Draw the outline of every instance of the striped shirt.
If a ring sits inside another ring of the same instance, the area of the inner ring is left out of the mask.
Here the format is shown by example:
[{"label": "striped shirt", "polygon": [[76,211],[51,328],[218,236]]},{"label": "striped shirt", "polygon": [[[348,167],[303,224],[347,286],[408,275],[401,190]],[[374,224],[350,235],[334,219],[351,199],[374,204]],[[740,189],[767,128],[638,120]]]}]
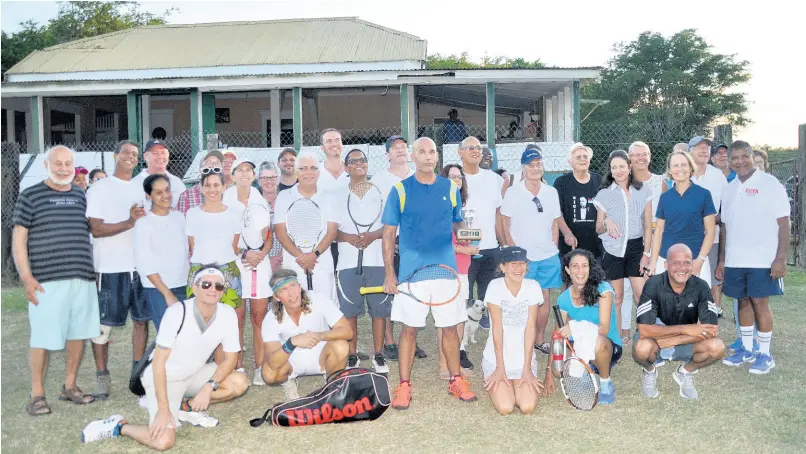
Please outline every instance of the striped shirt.
[{"label": "striped shirt", "polygon": [[87,204],[84,192],[76,186],[65,192],[54,190],[43,182],[24,190],[18,197],[13,216],[13,225],[28,229],[28,258],[33,276],[40,283],[59,280],[76,279],[93,281],[95,279],[89,225],[86,215]]},{"label": "striped shirt", "polygon": [[599,235],[601,239],[606,252],[611,255],[618,257],[624,257],[628,240],[642,237],[644,230],[644,212],[646,204],[653,198],[651,189],[646,185],[642,185],[641,190],[636,190],[634,186],[629,186],[630,196],[628,200],[623,190],[614,182],[608,188],[600,189],[593,202],[597,209],[606,213],[607,217],[615,222],[621,235],[617,238],[613,238],[606,232]]}]

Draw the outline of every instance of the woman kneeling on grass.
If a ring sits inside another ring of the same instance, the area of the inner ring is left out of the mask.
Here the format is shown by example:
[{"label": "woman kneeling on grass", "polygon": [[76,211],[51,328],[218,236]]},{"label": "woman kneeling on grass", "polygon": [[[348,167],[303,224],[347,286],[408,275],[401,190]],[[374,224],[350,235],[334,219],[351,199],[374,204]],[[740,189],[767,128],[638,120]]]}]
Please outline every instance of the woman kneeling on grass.
[{"label": "woman kneeling on grass", "polygon": [[536,409],[539,395],[542,391],[544,385],[536,378],[537,370],[537,361],[533,349],[537,328],[537,314],[538,306],[544,303],[540,285],[532,279],[524,280],[528,264],[525,250],[516,246],[502,249],[500,267],[505,277],[495,279],[489,284],[485,298],[491,322],[491,334],[488,339],[482,358],[482,364],[485,380],[485,388],[495,409],[502,415],[509,415],[516,407],[524,414],[531,414]]}]

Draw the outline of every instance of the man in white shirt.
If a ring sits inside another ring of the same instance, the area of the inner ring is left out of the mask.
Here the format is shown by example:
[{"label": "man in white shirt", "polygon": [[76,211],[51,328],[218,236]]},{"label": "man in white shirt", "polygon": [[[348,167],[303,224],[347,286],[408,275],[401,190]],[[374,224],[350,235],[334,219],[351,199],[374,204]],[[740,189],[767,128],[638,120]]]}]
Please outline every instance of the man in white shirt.
[{"label": "man in white shirt", "polygon": [[[740,366],[745,363],[752,363],[749,372],[755,374],[767,374],[776,365],[770,350],[773,320],[768,297],[783,294],[783,277],[787,274],[786,259],[788,253],[790,226],[790,206],[786,190],[776,178],[769,174],[756,171],[753,161],[753,149],[746,141],[734,141],[728,149],[730,165],[737,176],[726,188],[723,200],[723,226],[717,273],[724,276],[724,294],[739,300],[739,317],[742,346],[732,355],[722,360],[725,365]],[[754,352],[753,343],[754,322],[758,331],[758,351]]]},{"label": "man in white shirt", "polygon": [[[332,198],[321,191],[317,183],[321,170],[315,154],[308,152],[302,152],[295,162],[299,173],[299,184],[280,193],[275,203],[275,215],[273,220],[278,238],[283,248],[283,267],[294,271],[303,276],[306,270],[311,272],[313,279],[313,289],[335,300],[335,286],[333,257],[328,251],[337,234],[339,219],[339,215],[333,208]],[[286,225],[287,215],[289,210],[294,202],[303,198],[308,198],[317,204],[322,213],[321,239],[312,252],[304,252],[297,246],[289,235]]]},{"label": "man in white shirt", "polygon": [[[132,179],[132,182],[142,189],[143,182],[149,175],[162,174],[168,176],[171,185],[172,199],[172,208],[176,209],[178,204],[179,198],[186,188],[182,180],[178,177],[170,173],[167,169],[170,159],[170,153],[165,142],[158,140],[149,140],[145,146],[143,157],[146,163],[146,169],[143,169],[137,176]],[[145,209],[150,209],[151,201],[146,199],[145,205]]]},{"label": "man in white shirt", "polygon": [[[121,414],[89,423],[82,432],[82,442],[90,442],[124,435],[152,449],[163,451],[172,448],[176,441],[176,430],[182,422],[207,429],[220,423],[207,413],[208,405],[231,400],[244,394],[250,384],[246,375],[234,370],[240,348],[236,314],[231,307],[218,302],[225,287],[224,276],[220,269],[213,266],[205,266],[194,276],[193,287],[195,297],[173,305],[166,311],[156,341],[156,346],[149,365],[143,370],[142,380],[150,420],[149,425],[128,424]],[[221,346],[220,363],[208,362],[209,357]]]},{"label": "man in white shirt", "polygon": [[[537,281],[542,289],[544,301],[550,302],[550,289],[562,287],[561,266],[558,247],[559,233],[559,220],[562,216],[559,199],[556,189],[542,182],[544,171],[542,157],[536,149],[527,149],[522,153],[521,162],[525,177],[524,181],[516,183],[506,193],[500,210],[505,237],[506,246],[518,246],[526,249],[529,264],[526,277]],[[544,353],[548,354],[549,344],[543,341],[551,304],[543,304],[538,311],[536,348]]]},{"label": "man in white shirt", "polygon": [[132,337],[134,362],[139,361],[145,351],[148,331],[149,310],[143,294],[143,288],[135,265],[133,229],[137,220],[145,215],[143,186],[133,181],[132,173],[138,161],[138,147],[133,141],[121,141],[114,152],[115,170],[112,175],[93,184],[87,192],[87,215],[92,233],[95,271],[99,273],[98,280],[101,333],[99,337],[92,339],[93,352],[97,370],[97,387],[94,393],[96,398],[105,399],[110,395],[111,380],[108,369],[108,343],[111,327],[123,327],[130,312],[134,327]]},{"label": "man in white shirt", "polygon": [[[320,172],[317,182],[317,189],[327,195],[331,195],[340,189],[347,186],[349,179],[342,158],[343,148],[341,132],[334,128],[326,128],[321,135],[321,147],[326,159],[318,164]],[[336,243],[331,244],[331,250],[334,266],[338,264],[338,248]]]},{"label": "man in white shirt", "polygon": [[286,401],[300,397],[297,388],[296,377],[307,375],[322,375],[326,377],[331,373],[345,368],[349,351],[348,340],[354,337],[354,333],[343,315],[332,301],[320,293],[304,291],[297,277],[297,273],[291,270],[281,269],[275,272],[270,282],[274,293],[272,312],[263,320],[262,335],[265,343],[262,370],[263,378],[267,384],[282,384]]}]

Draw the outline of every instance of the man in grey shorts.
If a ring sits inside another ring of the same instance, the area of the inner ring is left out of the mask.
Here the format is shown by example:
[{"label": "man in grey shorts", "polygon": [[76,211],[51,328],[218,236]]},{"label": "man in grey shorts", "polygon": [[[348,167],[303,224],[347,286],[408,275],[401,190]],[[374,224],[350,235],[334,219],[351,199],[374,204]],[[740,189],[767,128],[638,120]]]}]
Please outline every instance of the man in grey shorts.
[{"label": "man in grey shorts", "polygon": [[[339,217],[337,240],[340,258],[337,265],[337,293],[341,311],[349,323],[354,333],[357,333],[357,317],[365,313],[365,298],[372,322],[374,354],[372,360],[373,367],[377,373],[388,373],[389,369],[383,354],[385,325],[386,319],[391,313],[391,296],[385,293],[361,295],[359,291],[362,286],[383,286],[385,275],[383,261],[381,239],[383,227],[380,221],[380,212],[383,207],[383,193],[370,191],[361,198],[352,198],[350,210],[359,221],[376,218],[373,225],[357,229],[348,210],[349,191],[360,183],[367,183],[367,157],[362,151],[356,149],[348,152],[345,157],[345,166],[350,179],[348,186],[339,190],[334,199],[338,203]],[[348,368],[359,367],[360,361],[357,352],[357,334],[350,340],[350,353],[347,364]],[[362,274],[358,274],[358,250],[363,249]]]}]

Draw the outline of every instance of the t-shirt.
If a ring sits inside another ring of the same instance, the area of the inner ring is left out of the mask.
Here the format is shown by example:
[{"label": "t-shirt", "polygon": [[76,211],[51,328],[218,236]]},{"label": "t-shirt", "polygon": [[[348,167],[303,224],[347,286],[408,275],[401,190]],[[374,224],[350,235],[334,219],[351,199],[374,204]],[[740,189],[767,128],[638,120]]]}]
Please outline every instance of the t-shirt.
[{"label": "t-shirt", "polygon": [[[555,180],[554,187],[557,191],[564,220],[577,240],[578,248],[585,249],[593,253],[597,257],[602,255],[600,241],[595,229],[597,214],[593,201],[601,185],[601,175],[590,171],[590,177],[587,183],[582,184],[574,177],[573,173],[568,173],[559,177]],[[559,241],[559,247],[562,254],[569,252],[571,248],[563,241]]]},{"label": "t-shirt", "polygon": [[[382,218],[383,225],[399,226],[399,244],[400,266],[399,276],[406,278],[421,267],[434,264],[442,264],[457,269],[452,244],[453,223],[462,222],[461,210],[462,202],[458,187],[448,179],[437,175],[433,184],[423,184],[413,176],[401,181],[403,194],[396,188],[389,193]],[[404,196],[405,203],[401,214],[401,195]],[[451,192],[453,192],[456,205],[452,206]]]},{"label": "t-shirt", "polygon": [[453,121],[449,120],[443,123],[443,143],[456,143],[461,141],[467,138],[467,134],[465,124],[460,120]]},{"label": "t-shirt", "polygon": [[293,187],[298,184],[298,181],[294,181],[294,183],[290,185],[287,185],[281,182],[278,185],[278,194],[283,191],[292,187]]},{"label": "t-shirt", "polygon": [[234,209],[228,207],[225,211],[217,213],[210,213],[202,211],[202,207],[196,207],[188,211],[186,225],[186,236],[194,238],[194,245],[191,259],[192,263],[223,265],[232,262],[237,258],[232,246],[235,235],[240,233],[241,225],[240,218]]},{"label": "t-shirt", "polygon": [[[186,189],[184,182],[178,177],[167,171],[163,173],[168,177],[172,195],[172,208],[177,209],[179,198]],[[147,169],[143,169],[138,175],[132,178],[132,182],[136,184],[143,193],[142,199],[145,201],[145,206],[146,210],[151,209],[151,200],[146,199],[143,184],[146,178],[150,175]]]},{"label": "t-shirt", "polygon": [[678,325],[695,324],[699,321],[704,324],[718,324],[718,316],[709,285],[703,280],[696,276],[691,276],[681,294],[675,293],[670,284],[667,271],[650,277],[645,284],[637,309],[637,324],[657,324],[658,319],[665,325]]},{"label": "t-shirt", "polygon": [[653,223],[656,219],[656,215],[659,198],[660,194],[664,192],[663,189],[663,184],[664,178],[660,175],[650,173],[650,179],[642,183],[651,190],[652,198],[652,205]]},{"label": "t-shirt", "polygon": [[[320,240],[326,235],[329,222],[338,224],[341,220],[337,210],[334,209],[335,205],[331,196],[326,194],[319,189],[310,199],[317,204],[322,212],[322,234]],[[295,201],[303,198],[298,185],[292,188],[279,194],[275,202],[275,209],[273,221],[274,225],[286,223],[288,210]],[[323,253],[318,257],[314,272],[320,269],[325,270],[330,274],[334,268],[332,254],[325,251],[319,251]],[[283,263],[292,263],[296,260],[289,252],[283,249]]]},{"label": "t-shirt", "polygon": [[[168,381],[176,381],[183,380],[193,375],[201,369],[218,346],[222,345],[223,351],[227,353],[240,353],[240,346],[237,316],[235,310],[231,307],[221,303],[216,303],[216,311],[213,320],[203,332],[194,319],[194,313],[195,297],[184,301],[184,305],[176,303],[168,307],[164,313],[156,339],[156,344],[162,347],[171,349],[166,365],[166,375]],[[153,382],[153,374],[145,374],[144,379],[148,375],[151,382]],[[185,311],[183,323],[183,311]]]},{"label": "t-shirt", "polygon": [[[239,227],[239,234],[243,225],[243,214],[247,207],[247,205],[258,204],[263,205],[271,213],[271,209],[268,203],[262,195],[259,190],[253,187],[249,187],[250,190],[246,205],[238,200],[237,186],[232,186],[223,193],[223,203],[237,216]],[[243,238],[239,238],[239,248],[247,248]],[[270,225],[266,225],[263,227],[267,227]]]},{"label": "t-shirt", "polygon": [[777,254],[778,240],[778,219],[790,216],[790,207],[786,188],[772,175],[756,171],[744,183],[738,178],[729,183],[724,193],[722,221],[726,224],[725,266],[733,268],[770,268]]},{"label": "t-shirt", "polygon": [[[691,180],[694,183],[705,188],[710,192],[716,213],[720,213],[721,201],[723,197],[723,193],[728,183],[721,171],[710,165],[705,165],[706,170],[704,174],[699,177],[692,175]],[[715,231],[714,243],[717,244],[719,241],[720,228],[717,224]]]},{"label": "t-shirt", "polygon": [[407,168],[408,172],[404,178],[401,178],[396,175],[391,173],[388,169],[383,170],[373,175],[370,181],[373,184],[378,187],[385,201],[393,187],[397,183],[408,177],[413,176],[415,172],[411,168]]},{"label": "t-shirt", "polygon": [[343,318],[343,314],[333,301],[322,294],[308,290],[307,294],[311,300],[309,313],[301,312],[298,325],[293,321],[284,308],[282,314],[282,322],[278,322],[273,312],[268,313],[264,319],[261,328],[262,337],[264,342],[278,342],[283,343],[293,336],[309,332],[325,332],[330,330],[339,320]]},{"label": "t-shirt", "polygon": [[[534,261],[544,260],[558,254],[558,250],[552,236],[552,226],[554,221],[562,216],[559,200],[556,189],[541,182],[537,197],[526,188],[526,181],[516,183],[506,192],[501,209],[501,214],[510,218],[510,233],[515,244],[527,250],[527,260]],[[539,211],[535,198],[537,198],[543,210]]]},{"label": "t-shirt", "polygon": [[[383,196],[373,192],[368,193],[362,198],[355,197],[351,199],[354,203],[351,208],[354,214],[359,221],[368,223],[373,217],[378,216],[371,227],[360,227],[360,233],[372,232],[383,228],[380,218],[380,214],[383,208]],[[346,186],[333,193],[332,199],[336,204],[333,208],[340,216],[338,231],[350,234],[359,234],[347,209],[349,190]],[[358,249],[346,241],[338,243],[339,259],[337,265],[337,270],[353,269],[357,267],[358,259]],[[363,251],[363,267],[383,267],[382,239],[374,241]]]},{"label": "t-shirt", "polygon": [[618,257],[624,257],[628,240],[642,238],[644,234],[644,211],[647,205],[654,196],[648,186],[644,185],[638,190],[631,184],[628,189],[630,194],[629,200],[623,191],[614,181],[609,188],[600,189],[593,202],[597,209],[606,213],[608,218],[612,219],[616,224],[621,235],[617,238],[612,238],[606,231],[600,235],[604,249],[608,254]]},{"label": "t-shirt", "polygon": [[[143,187],[132,180],[126,181],[112,175],[93,184],[86,193],[87,201],[87,217],[100,219],[107,224],[115,224],[129,219],[131,206],[136,202],[144,201]],[[116,235],[93,239],[93,247],[95,267],[96,272],[105,273],[131,272],[135,270],[133,229],[129,229]]]},{"label": "t-shirt", "polygon": [[[585,305],[580,308],[574,304],[571,294],[571,288],[567,288],[557,299],[557,303],[561,311],[566,312],[571,320],[580,321],[587,321],[597,325],[600,325],[599,300],[592,306]],[[622,345],[622,341],[619,332],[619,319],[617,316],[614,291],[610,283],[602,281],[597,288],[600,297],[609,292],[613,296],[613,300],[611,304],[611,313],[609,329],[607,336],[615,345]]]},{"label": "t-shirt", "polygon": [[[484,300],[489,305],[499,306],[501,313],[501,320],[503,328],[503,345],[504,365],[508,376],[520,376],[524,363],[524,357],[525,333],[527,326],[529,306],[542,305],[544,301],[541,287],[537,281],[525,278],[517,295],[513,295],[507,287],[503,277],[494,279],[489,284]],[[491,365],[496,365],[496,356],[493,335],[489,334],[483,353],[483,361]]]},{"label": "t-shirt", "polygon": [[92,247],[90,243],[90,230],[86,215],[87,204],[83,190],[73,186],[66,192],[58,191],[41,182],[23,190],[18,196],[14,210],[12,224],[26,228],[28,232],[28,259],[33,277],[40,283],[59,280],[78,279],[91,281],[95,279],[92,257]]},{"label": "t-shirt", "polygon": [[318,164],[320,174],[317,183],[317,190],[329,195],[332,192],[336,192],[348,186],[350,179],[346,172],[343,173],[337,177],[334,177],[325,167],[325,161],[323,161]]},{"label": "t-shirt", "polygon": [[501,193],[504,181],[501,176],[487,169],[482,169],[476,174],[465,173],[468,195],[468,199],[465,203],[465,209],[475,209],[475,216],[472,228],[481,229],[482,237],[479,247],[483,250],[496,248],[499,246],[495,230],[497,209],[501,207],[502,201]]},{"label": "t-shirt", "polygon": [[146,276],[153,274],[159,274],[161,279],[169,288],[184,287],[187,283],[187,278],[189,266],[188,257],[188,241],[185,233],[186,219],[179,211],[171,211],[167,216],[160,216],[148,211],[145,216],[137,221],[134,231],[136,267],[140,275],[143,287],[150,288],[156,288]]},{"label": "t-shirt", "polygon": [[691,249],[693,257],[697,257],[702,247],[705,235],[703,218],[716,213],[712,198],[708,190],[695,184],[691,184],[682,195],[674,188],[663,193],[660,198],[657,214],[657,218],[664,220],[661,248],[659,252],[660,257],[666,258],[667,251],[672,246],[678,243],[683,243]]}]

